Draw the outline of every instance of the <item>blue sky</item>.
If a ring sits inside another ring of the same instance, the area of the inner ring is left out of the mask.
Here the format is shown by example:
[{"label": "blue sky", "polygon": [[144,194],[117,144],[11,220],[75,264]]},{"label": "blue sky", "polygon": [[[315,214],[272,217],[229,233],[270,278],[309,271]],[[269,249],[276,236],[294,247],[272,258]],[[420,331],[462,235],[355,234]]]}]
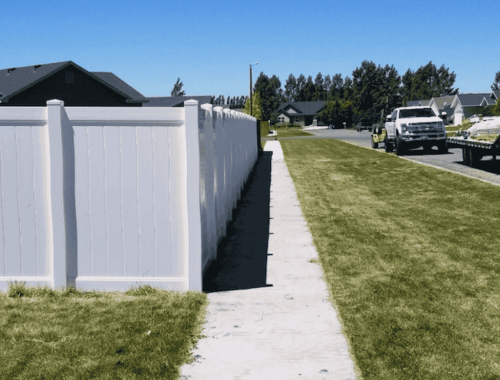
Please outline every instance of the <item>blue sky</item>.
[{"label": "blue sky", "polygon": [[254,81],[261,71],[270,76],[276,73],[283,85],[290,74],[316,77],[316,73],[350,75],[365,59],[380,65],[394,65],[401,76],[409,69],[415,70],[431,61],[438,67],[443,64],[456,74],[455,86],[462,92],[488,92],[500,65],[500,51],[497,45],[498,21],[500,6],[499,0],[467,1],[420,0],[412,2],[389,0],[376,1],[292,0],[284,2],[256,0],[250,2],[232,1],[168,1],[45,0],[2,1],[0,8],[0,25],[2,29],[2,40],[0,44],[0,69],[71,60],[89,71],[108,71],[113,72],[146,96],[169,96],[175,82],[179,76],[188,95],[217,95],[231,96],[247,95],[249,90],[249,64],[258,61],[259,65],[254,68]]}]

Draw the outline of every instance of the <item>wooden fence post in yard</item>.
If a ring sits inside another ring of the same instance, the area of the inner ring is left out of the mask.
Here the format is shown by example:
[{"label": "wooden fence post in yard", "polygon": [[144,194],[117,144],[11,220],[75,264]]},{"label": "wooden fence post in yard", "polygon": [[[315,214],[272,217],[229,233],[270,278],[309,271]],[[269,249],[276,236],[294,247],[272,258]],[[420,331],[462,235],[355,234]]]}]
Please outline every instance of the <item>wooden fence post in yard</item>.
[{"label": "wooden fence post in yard", "polygon": [[189,100],[184,103],[185,116],[186,154],[187,171],[186,175],[187,185],[187,236],[187,250],[189,257],[187,261],[188,265],[187,273],[188,275],[188,289],[202,291],[202,248],[200,202],[200,163],[198,127],[199,117],[198,101],[194,100]]},{"label": "wooden fence post in yard", "polygon": [[48,141],[49,163],[48,178],[45,179],[49,185],[48,198],[47,200],[49,216],[48,230],[49,230],[47,255],[48,269],[48,273],[53,279],[53,288],[58,289],[67,287],[66,249],[66,236],[65,231],[66,223],[64,210],[63,177],[63,160],[62,137],[62,110],[64,106],[64,102],[59,100],[48,100],[47,105]]}]

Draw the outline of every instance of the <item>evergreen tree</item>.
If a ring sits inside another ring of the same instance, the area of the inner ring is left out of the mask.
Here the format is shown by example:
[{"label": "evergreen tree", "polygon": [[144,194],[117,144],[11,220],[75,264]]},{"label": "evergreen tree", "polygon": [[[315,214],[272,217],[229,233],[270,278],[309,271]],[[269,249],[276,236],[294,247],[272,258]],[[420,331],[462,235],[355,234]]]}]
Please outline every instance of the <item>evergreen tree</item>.
[{"label": "evergreen tree", "polygon": [[497,100],[497,101],[493,109],[492,114],[496,116],[500,116],[500,96]]},{"label": "evergreen tree", "polygon": [[344,90],[344,81],[342,78],[341,74],[335,74],[332,78],[331,82],[330,93],[330,99],[340,99],[345,97]]},{"label": "evergreen tree", "polygon": [[350,100],[352,99],[352,79],[348,76],[346,76],[344,80],[343,87],[343,99]]},{"label": "evergreen tree", "polygon": [[304,86],[303,93],[303,101],[313,101],[316,93],[316,89],[313,81],[312,76],[308,76],[308,77]]},{"label": "evergreen tree", "polygon": [[430,99],[433,97],[437,97],[458,94],[458,89],[452,88],[456,78],[454,71],[450,73],[448,68],[445,68],[443,64],[438,70],[431,60],[427,65],[421,67],[412,75],[411,88],[411,97],[405,100],[419,100]]},{"label": "evergreen tree", "polygon": [[278,77],[274,75],[270,78],[262,72],[261,72],[255,83],[255,92],[259,92],[261,106],[262,120],[270,120],[272,113],[278,109],[280,104],[283,99],[281,87],[281,82]]},{"label": "evergreen tree", "polygon": [[290,102],[295,102],[298,96],[298,92],[297,81],[293,74],[290,74],[286,81],[284,88],[285,88],[284,94],[285,100],[285,101]]},{"label": "evergreen tree", "polygon": [[323,89],[326,93],[326,95],[324,99],[322,100],[327,100],[329,99],[329,95],[330,89],[332,86],[332,81],[330,75],[326,75],[323,82]]},{"label": "evergreen tree", "polygon": [[178,78],[171,92],[171,95],[172,97],[185,96],[185,91],[182,90],[183,84],[184,83],[180,82],[180,78]]},{"label": "evergreen tree", "polygon": [[307,80],[303,74],[300,74],[297,78],[296,95],[295,102],[304,101],[305,99],[305,89],[307,81]]},{"label": "evergreen tree", "polygon": [[491,89],[494,90],[500,90],[500,71],[498,71],[495,75],[493,85],[492,83]]},{"label": "evergreen tree", "polygon": [[313,100],[323,100],[325,99],[324,80],[322,75],[320,71],[315,78],[314,82],[315,92],[313,98]]},{"label": "evergreen tree", "polygon": [[403,106],[406,106],[408,101],[412,100],[416,100],[413,97],[413,78],[414,74],[411,69],[408,69],[402,78],[402,86],[401,90],[403,98]]}]

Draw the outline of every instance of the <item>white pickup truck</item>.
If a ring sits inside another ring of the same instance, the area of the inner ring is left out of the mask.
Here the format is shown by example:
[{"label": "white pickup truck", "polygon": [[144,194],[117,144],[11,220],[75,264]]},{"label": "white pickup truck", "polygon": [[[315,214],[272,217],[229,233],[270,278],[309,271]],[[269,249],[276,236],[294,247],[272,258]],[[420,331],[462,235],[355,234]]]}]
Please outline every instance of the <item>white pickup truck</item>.
[{"label": "white pickup truck", "polygon": [[[433,146],[437,146],[440,153],[447,153],[448,149],[444,124],[443,120],[429,107],[401,107],[395,109],[391,115],[387,116],[385,127],[387,136],[385,142],[386,151],[392,151],[395,147],[397,155],[403,155],[409,148],[422,147],[428,152]],[[442,116],[447,115],[444,112]]]}]

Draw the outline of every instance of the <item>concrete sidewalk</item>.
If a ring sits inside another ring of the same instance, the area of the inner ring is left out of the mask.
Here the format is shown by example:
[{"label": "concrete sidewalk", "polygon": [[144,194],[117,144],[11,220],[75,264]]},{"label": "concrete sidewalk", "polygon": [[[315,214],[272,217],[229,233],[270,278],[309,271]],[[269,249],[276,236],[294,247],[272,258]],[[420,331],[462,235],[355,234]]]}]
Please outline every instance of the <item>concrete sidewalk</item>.
[{"label": "concrete sidewalk", "polygon": [[[243,198],[233,224],[234,229],[223,248],[222,258],[209,275],[210,279],[205,286],[210,289],[207,322],[204,328],[205,339],[200,340],[194,354],[197,360],[194,364],[182,366],[182,379],[205,379],[355,379],[354,366],[335,311],[328,300],[328,294],[320,266],[312,261],[318,256],[300,209],[294,186],[283,158],[283,153],[279,141],[267,141],[266,151],[258,164],[248,191]],[[269,168],[271,177],[269,190]]]}]

